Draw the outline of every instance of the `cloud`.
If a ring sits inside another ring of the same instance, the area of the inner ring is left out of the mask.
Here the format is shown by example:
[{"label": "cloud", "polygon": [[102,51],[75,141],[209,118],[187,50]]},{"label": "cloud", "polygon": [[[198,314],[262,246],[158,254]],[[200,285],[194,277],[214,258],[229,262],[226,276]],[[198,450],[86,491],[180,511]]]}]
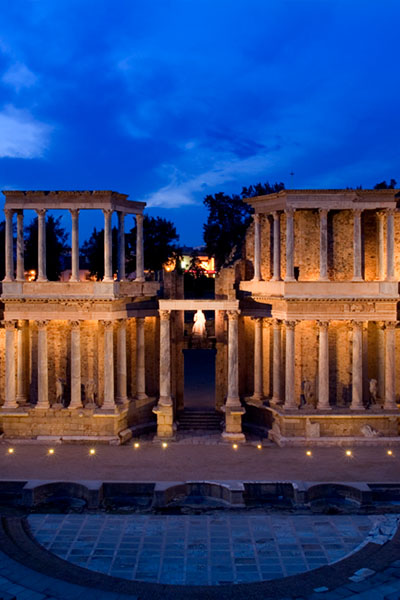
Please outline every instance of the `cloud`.
[{"label": "cloud", "polygon": [[7,105],[0,113],[0,158],[37,158],[42,156],[48,145],[51,127],[46,124],[35,120],[27,110],[18,109],[11,105]]},{"label": "cloud", "polygon": [[19,62],[16,62],[9,67],[9,68],[3,75],[1,79],[5,83],[12,86],[18,92],[23,88],[28,88],[36,84],[37,78],[35,74],[23,63]]}]

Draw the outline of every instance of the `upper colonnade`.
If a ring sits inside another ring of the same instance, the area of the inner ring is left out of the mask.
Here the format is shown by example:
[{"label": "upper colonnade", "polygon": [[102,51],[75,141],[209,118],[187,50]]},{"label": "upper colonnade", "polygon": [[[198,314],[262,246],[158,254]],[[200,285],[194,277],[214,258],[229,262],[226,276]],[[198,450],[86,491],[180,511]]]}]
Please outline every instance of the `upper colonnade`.
[{"label": "upper colonnade", "polygon": [[[127,195],[111,191],[13,191],[8,190],[3,192],[6,198],[4,210],[6,219],[6,255],[5,282],[11,282],[15,280],[19,282],[25,281],[24,268],[23,210],[35,210],[38,217],[38,282],[47,282],[46,263],[46,229],[45,222],[47,210],[69,210],[71,215],[72,229],[71,258],[71,282],[79,282],[79,210],[102,210],[104,217],[104,282],[113,282],[112,261],[112,232],[111,219],[114,211],[118,216],[118,280],[122,281],[126,278],[125,267],[125,235],[124,222],[126,214],[132,214],[136,216],[137,231],[136,248],[136,282],[144,282],[143,231],[143,211],[146,203],[129,200]],[[17,238],[16,271],[14,272],[13,237],[13,214],[17,214]]]}]

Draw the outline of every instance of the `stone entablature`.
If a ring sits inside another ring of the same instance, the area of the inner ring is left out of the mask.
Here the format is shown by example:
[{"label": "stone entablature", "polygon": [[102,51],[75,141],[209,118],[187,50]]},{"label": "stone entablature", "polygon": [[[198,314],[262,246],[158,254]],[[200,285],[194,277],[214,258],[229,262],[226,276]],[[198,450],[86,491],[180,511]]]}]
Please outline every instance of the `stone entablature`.
[{"label": "stone entablature", "polygon": [[28,191],[4,190],[3,193],[6,198],[5,208],[16,210],[52,210],[63,210],[78,209],[122,211],[128,214],[142,214],[145,207],[145,203],[136,201],[128,200],[128,195],[106,190],[82,191]]},{"label": "stone entablature", "polygon": [[146,281],[140,282],[134,280],[132,281],[116,281],[104,282],[90,281],[74,282],[70,281],[66,282],[55,281],[37,282],[3,282],[2,287],[2,294],[1,298],[5,302],[15,299],[19,299],[27,301],[40,299],[44,300],[71,299],[86,299],[99,300],[108,298],[113,299],[124,297],[152,297],[156,295],[161,285],[157,282]]}]

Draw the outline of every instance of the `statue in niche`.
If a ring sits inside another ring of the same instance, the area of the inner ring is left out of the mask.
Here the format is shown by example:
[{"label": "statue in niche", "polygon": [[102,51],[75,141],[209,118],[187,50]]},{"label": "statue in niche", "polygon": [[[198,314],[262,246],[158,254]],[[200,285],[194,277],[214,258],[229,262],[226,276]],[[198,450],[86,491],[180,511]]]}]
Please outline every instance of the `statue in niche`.
[{"label": "statue in niche", "polygon": [[301,405],[307,408],[315,408],[315,401],[312,382],[309,380],[303,380],[302,383],[301,388],[302,386],[302,392]]},{"label": "statue in niche", "polygon": [[63,405],[64,403],[64,391],[65,387],[64,382],[59,376],[56,380],[56,404],[59,405]]},{"label": "statue in niche", "polygon": [[95,404],[95,389],[94,382],[92,379],[88,379],[85,384],[85,405],[88,406],[94,406]]},{"label": "statue in niche", "polygon": [[202,310],[198,309],[194,316],[194,323],[192,329],[192,335],[196,337],[201,338],[205,337],[206,331],[206,319],[204,314]]},{"label": "statue in niche", "polygon": [[369,397],[368,401],[367,408],[370,408],[372,406],[377,404],[378,387],[378,383],[376,379],[374,378],[373,378],[369,380]]}]

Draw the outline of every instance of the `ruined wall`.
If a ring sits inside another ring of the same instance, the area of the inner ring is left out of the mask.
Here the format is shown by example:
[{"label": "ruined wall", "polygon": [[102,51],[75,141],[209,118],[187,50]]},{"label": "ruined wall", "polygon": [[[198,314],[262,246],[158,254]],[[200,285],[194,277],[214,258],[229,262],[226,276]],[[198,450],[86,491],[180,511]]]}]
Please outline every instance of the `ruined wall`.
[{"label": "ruined wall", "polygon": [[294,266],[299,268],[299,280],[306,281],[311,281],[319,278],[319,251],[320,253],[319,215],[319,211],[303,210],[297,210],[294,215],[294,240],[295,238]]}]

